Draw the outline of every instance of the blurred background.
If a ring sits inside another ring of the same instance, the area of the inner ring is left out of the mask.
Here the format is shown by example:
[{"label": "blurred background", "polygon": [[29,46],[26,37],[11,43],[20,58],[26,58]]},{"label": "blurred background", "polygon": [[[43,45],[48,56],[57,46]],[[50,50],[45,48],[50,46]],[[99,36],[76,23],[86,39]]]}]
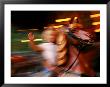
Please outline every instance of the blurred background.
[{"label": "blurred background", "polygon": [[[100,28],[100,12],[98,11],[12,11],[11,14],[11,50],[12,52],[17,51],[26,51],[30,50],[28,46],[28,43],[26,42],[27,38],[27,34],[31,31],[35,33],[35,37],[37,38],[37,43],[41,43],[42,42],[41,37],[41,33],[45,26],[46,27],[50,25],[54,25],[55,27],[59,27],[59,25],[66,24],[68,24],[69,23],[68,18],[78,17],[79,21],[84,27],[84,29],[89,30],[87,31],[92,31],[96,32],[98,40],[99,40]],[[60,19],[68,19],[64,21],[56,21]]]}]

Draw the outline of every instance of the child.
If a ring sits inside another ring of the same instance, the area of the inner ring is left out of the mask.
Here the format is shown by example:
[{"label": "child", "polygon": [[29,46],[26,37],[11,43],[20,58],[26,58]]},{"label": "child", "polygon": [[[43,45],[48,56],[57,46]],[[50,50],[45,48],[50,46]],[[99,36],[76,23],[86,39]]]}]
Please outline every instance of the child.
[{"label": "child", "polygon": [[44,30],[42,34],[42,35],[44,42],[44,43],[37,45],[35,45],[34,40],[35,39],[34,35],[30,32],[28,35],[28,39],[30,40],[29,43],[30,47],[35,51],[40,52],[42,52],[42,57],[43,55],[44,61],[41,63],[43,64],[45,68],[44,71],[47,72],[52,70],[56,64],[56,51],[57,53],[56,49],[56,45],[55,45],[57,33],[56,31],[51,29],[46,29],[48,30]]}]

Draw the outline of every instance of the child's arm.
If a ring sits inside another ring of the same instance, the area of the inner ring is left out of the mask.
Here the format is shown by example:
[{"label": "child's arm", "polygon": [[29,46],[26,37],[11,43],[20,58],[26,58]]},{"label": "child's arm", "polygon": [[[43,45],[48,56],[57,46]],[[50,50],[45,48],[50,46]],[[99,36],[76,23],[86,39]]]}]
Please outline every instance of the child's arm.
[{"label": "child's arm", "polygon": [[37,51],[42,51],[44,50],[40,47],[36,45],[35,45],[34,40],[34,36],[31,31],[28,35],[28,39],[30,40],[29,43],[29,45],[33,50],[39,52]]}]

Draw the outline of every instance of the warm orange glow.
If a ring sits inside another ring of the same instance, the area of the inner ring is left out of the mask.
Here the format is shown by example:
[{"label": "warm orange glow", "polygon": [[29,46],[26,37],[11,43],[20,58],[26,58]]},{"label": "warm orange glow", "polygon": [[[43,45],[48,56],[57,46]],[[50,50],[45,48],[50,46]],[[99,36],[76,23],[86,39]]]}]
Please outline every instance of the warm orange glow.
[{"label": "warm orange glow", "polygon": [[99,25],[101,23],[99,22],[93,22],[92,25]]},{"label": "warm orange glow", "polygon": [[31,30],[31,31],[35,31],[39,29],[18,29],[20,30],[16,30],[20,32]]},{"label": "warm orange glow", "polygon": [[100,29],[95,29],[94,32],[100,32]]},{"label": "warm orange glow", "polygon": [[78,19],[78,17],[74,17],[74,19]]},{"label": "warm orange glow", "polygon": [[[29,40],[21,40],[21,42],[29,42]],[[36,39],[33,41],[42,41],[42,39]]]},{"label": "warm orange glow", "polygon": [[70,18],[67,18],[63,19],[59,19],[55,20],[55,22],[59,22],[68,21],[72,19]]},{"label": "warm orange glow", "polygon": [[91,17],[89,18],[99,17],[101,15],[99,14],[94,14],[89,16]]},{"label": "warm orange glow", "polygon": [[39,29],[30,29],[28,30],[33,30],[34,31]]},{"label": "warm orange glow", "polygon": [[56,26],[52,26],[55,28],[59,28],[63,26],[64,25],[60,25]]},{"label": "warm orange glow", "polygon": [[27,31],[25,30],[16,30],[19,31]]}]

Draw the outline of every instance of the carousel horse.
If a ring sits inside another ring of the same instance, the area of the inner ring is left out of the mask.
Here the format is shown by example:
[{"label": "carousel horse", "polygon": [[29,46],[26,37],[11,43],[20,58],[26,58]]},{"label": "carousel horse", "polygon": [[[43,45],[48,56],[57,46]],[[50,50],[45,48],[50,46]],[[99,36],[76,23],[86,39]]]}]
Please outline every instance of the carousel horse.
[{"label": "carousel horse", "polygon": [[76,74],[78,76],[83,76],[83,75],[87,76],[92,77],[96,76],[96,73],[99,72],[100,72],[100,67],[98,67],[98,71],[94,69],[95,60],[97,59],[99,64],[100,58],[100,42],[95,42],[92,37],[94,35],[87,32],[79,29],[79,30],[66,33],[64,32],[59,31],[59,34],[57,38],[57,42],[56,43],[58,47],[57,48],[57,53],[58,51],[57,58],[57,63],[58,67],[54,70],[58,72],[57,76],[60,77],[65,77],[67,76],[68,78],[68,75],[73,76],[75,75],[67,74],[70,72]]}]

